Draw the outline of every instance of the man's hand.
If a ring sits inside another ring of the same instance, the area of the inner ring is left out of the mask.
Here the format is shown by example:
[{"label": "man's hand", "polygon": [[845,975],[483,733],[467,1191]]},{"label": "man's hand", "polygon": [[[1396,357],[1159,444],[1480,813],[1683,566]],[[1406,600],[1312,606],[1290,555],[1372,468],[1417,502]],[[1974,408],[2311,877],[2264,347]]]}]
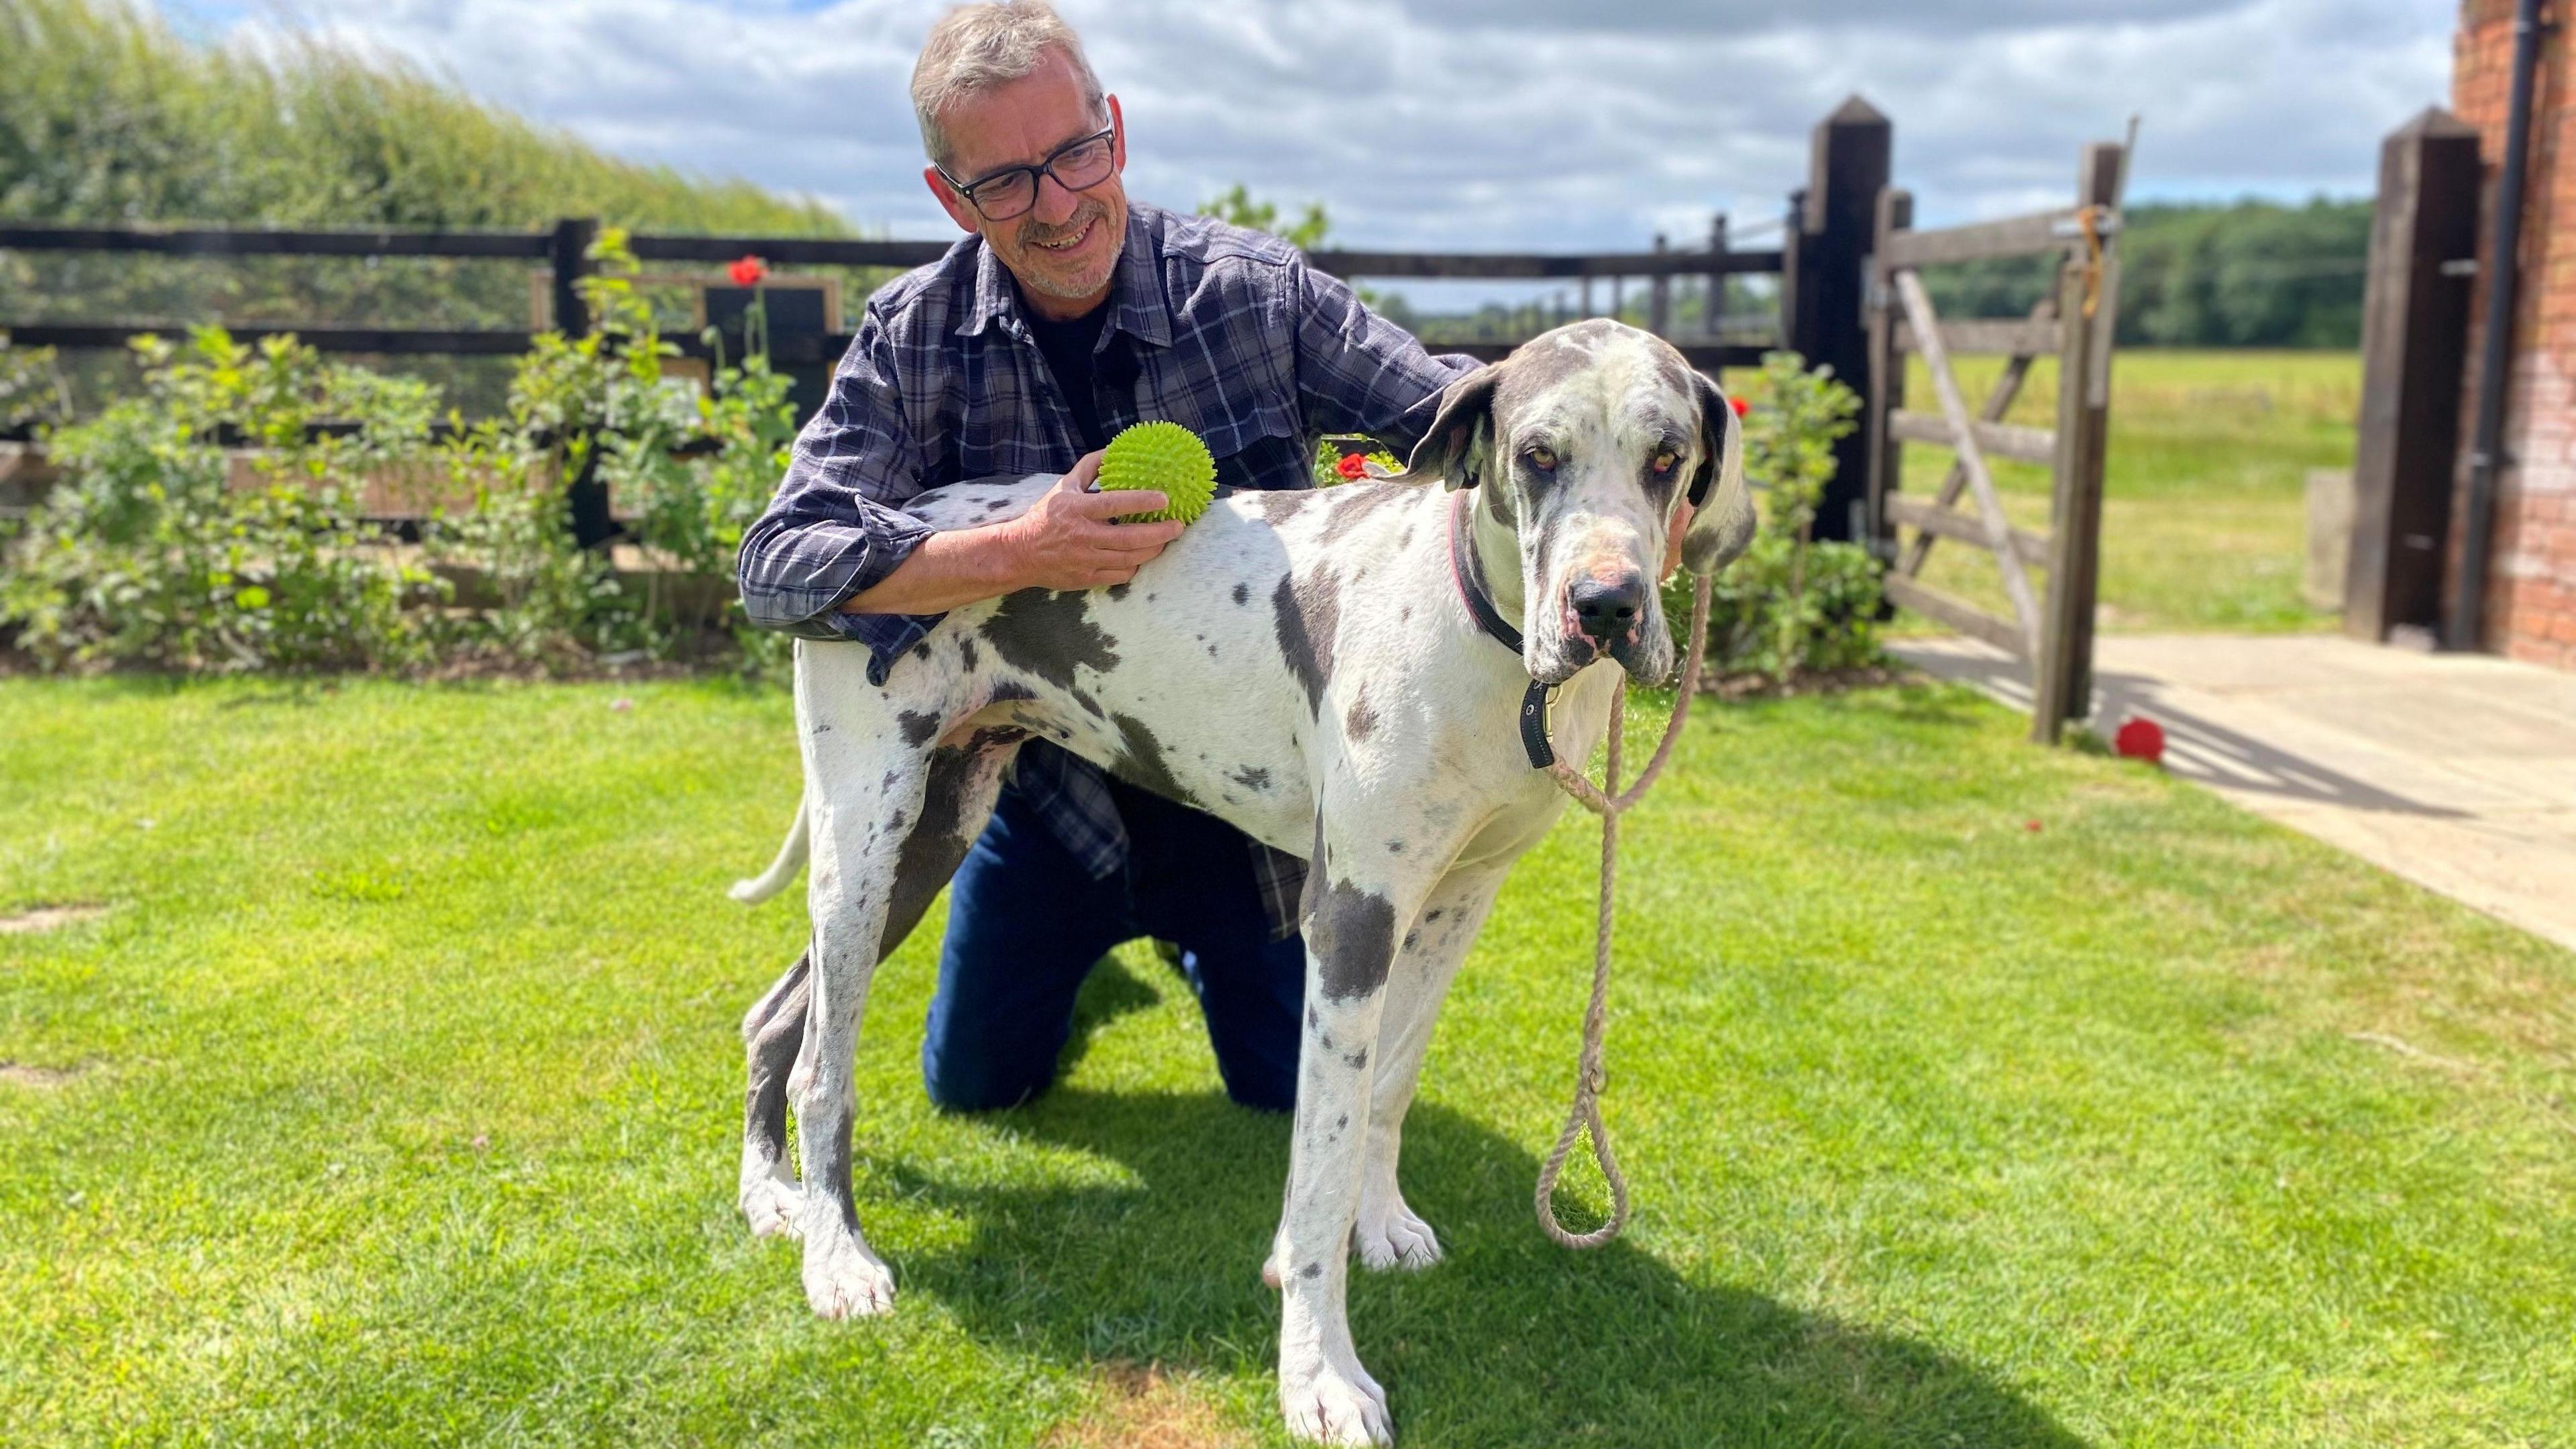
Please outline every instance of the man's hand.
[{"label": "man's hand", "polygon": [[1102,453],[1087,454],[1024,514],[995,527],[1016,557],[1011,572],[1019,587],[1080,590],[1124,583],[1180,535],[1185,525],[1177,521],[1112,523],[1116,516],[1157,512],[1168,505],[1164,494],[1149,489],[1102,494],[1088,491],[1098,475]]},{"label": "man's hand", "polygon": [[929,534],[892,574],[841,604],[842,613],[933,614],[1028,588],[1075,591],[1124,583],[1179,536],[1185,525],[1173,521],[1112,524],[1114,516],[1160,511],[1169,502],[1160,491],[1140,490],[1101,494],[1087,491],[1098,475],[1102,454],[1097,451],[1085,456],[1024,514],[994,525]]}]

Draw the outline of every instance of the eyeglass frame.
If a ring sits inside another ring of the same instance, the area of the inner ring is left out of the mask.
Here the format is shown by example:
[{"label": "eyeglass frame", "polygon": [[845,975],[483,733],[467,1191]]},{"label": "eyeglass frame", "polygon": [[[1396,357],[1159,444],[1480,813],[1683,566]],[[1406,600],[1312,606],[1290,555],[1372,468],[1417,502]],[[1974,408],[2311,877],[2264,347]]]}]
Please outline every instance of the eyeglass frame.
[{"label": "eyeglass frame", "polygon": [[[1096,187],[1109,178],[1105,175],[1084,187],[1074,187],[1053,170],[1055,163],[1068,153],[1090,144],[1106,139],[1111,141],[1112,174],[1115,170],[1115,143],[1118,127],[1114,119],[1110,125],[1097,132],[1070,140],[1056,148],[1036,163],[1001,167],[971,182],[961,182],[935,161],[933,167],[940,177],[987,221],[1013,220],[1034,209],[1045,180],[1052,179],[1068,193],[1076,193]],[[1032,184],[1030,202],[1027,208],[997,217],[988,212],[975,193],[992,184],[1021,173],[1029,174]]]}]

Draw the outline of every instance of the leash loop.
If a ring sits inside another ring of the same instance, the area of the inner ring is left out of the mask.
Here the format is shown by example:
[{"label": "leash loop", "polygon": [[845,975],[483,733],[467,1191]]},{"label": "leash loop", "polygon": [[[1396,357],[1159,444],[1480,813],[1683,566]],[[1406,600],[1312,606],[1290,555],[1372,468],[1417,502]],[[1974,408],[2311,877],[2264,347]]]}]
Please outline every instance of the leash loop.
[{"label": "leash loop", "polygon": [[[1595,953],[1589,1002],[1584,1017],[1575,1093],[1559,1137],[1543,1163],[1535,1187],[1535,1209],[1540,1226],[1550,1238],[1568,1249],[1587,1249],[1608,1243],[1621,1232],[1629,1213],[1629,1189],[1613,1152],[1598,1104],[1607,1079],[1605,1055],[1606,1003],[1611,958],[1619,817],[1640,800],[1667,764],[1695,694],[1704,650],[1712,583],[1708,575],[1695,577],[1689,643],[1673,709],[1660,742],[1637,779],[1624,792],[1619,788],[1626,685],[1623,678],[1615,688],[1606,739],[1604,786],[1596,787],[1575,766],[1558,757],[1545,767],[1559,787],[1603,820]],[[1600,1226],[1581,1234],[1565,1229],[1556,1216],[1552,1197],[1562,1171],[1578,1140],[1588,1132],[1593,1156],[1610,1190],[1611,1214]]]}]

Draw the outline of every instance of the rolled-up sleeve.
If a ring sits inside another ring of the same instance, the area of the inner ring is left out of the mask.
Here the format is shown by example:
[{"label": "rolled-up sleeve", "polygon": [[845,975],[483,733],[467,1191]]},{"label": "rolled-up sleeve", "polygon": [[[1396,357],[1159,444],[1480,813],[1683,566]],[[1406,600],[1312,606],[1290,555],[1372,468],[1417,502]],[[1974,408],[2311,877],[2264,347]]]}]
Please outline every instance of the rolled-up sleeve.
[{"label": "rolled-up sleeve", "polygon": [[899,505],[921,490],[924,463],[901,403],[893,343],[881,319],[871,309],[836,371],[827,400],[799,434],[785,478],[765,513],[746,532],[736,561],[741,600],[752,623],[815,639],[854,639],[884,654],[899,652],[937,620],[906,616],[857,616],[838,613],[842,604],[890,575],[931,530],[924,522],[899,511]]},{"label": "rolled-up sleeve", "polygon": [[1300,402],[1309,425],[1323,433],[1363,433],[1400,451],[1410,448],[1429,428],[1442,389],[1481,364],[1462,354],[1431,355],[1417,338],[1369,310],[1344,281],[1310,267],[1300,267],[1294,298],[1294,329]]}]

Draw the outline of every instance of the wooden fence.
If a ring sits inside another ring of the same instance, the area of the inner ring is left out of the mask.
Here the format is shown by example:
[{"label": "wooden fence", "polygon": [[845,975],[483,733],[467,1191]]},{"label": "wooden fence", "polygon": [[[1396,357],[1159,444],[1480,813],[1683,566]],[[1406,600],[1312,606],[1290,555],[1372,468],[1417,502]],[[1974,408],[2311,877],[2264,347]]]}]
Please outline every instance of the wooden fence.
[{"label": "wooden fence", "polygon": [[[1869,330],[1873,388],[1862,433],[1868,454],[1869,517],[1890,561],[1883,585],[1889,601],[2010,653],[2032,669],[2034,739],[2053,743],[2066,722],[2088,716],[2110,368],[2118,286],[2116,244],[2125,149],[2101,143],[2083,151],[2074,206],[2069,208],[1929,232],[1912,229],[1912,196],[1890,188],[1878,200]],[[2056,288],[2023,319],[1943,319],[1936,314],[1918,273],[1924,267],[2029,255],[2058,256]],[[1935,543],[1944,539],[1984,548],[1995,561],[2012,614],[2002,618],[1921,581],[1920,572]],[[2042,534],[2018,527],[2005,515],[1988,460],[1994,456],[2047,466],[2052,474],[2050,529]],[[2004,418],[2040,356],[2057,358],[2058,410],[2054,429],[2007,424]],[[1955,458],[1930,500],[1901,493],[1903,448],[1909,441],[1948,448]],[[1994,388],[1972,415],[1952,368],[1954,354],[1999,354],[2008,359]],[[1937,413],[1905,408],[1906,354],[1920,355],[1937,397]],[[2045,597],[2033,589],[2032,569],[2048,572]],[[1899,548],[1898,527],[1915,531]],[[1964,492],[1973,510],[1955,508]]]}]

